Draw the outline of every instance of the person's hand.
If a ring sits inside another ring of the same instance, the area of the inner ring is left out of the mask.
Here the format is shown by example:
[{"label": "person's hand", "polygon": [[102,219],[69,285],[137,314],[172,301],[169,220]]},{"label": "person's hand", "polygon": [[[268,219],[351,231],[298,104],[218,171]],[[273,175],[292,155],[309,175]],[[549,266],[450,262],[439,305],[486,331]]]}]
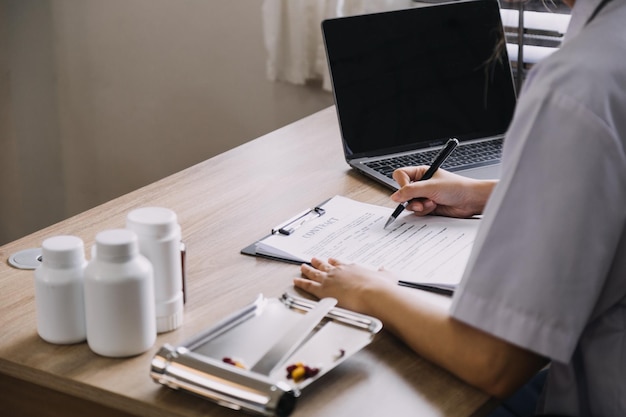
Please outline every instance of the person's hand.
[{"label": "person's hand", "polygon": [[336,298],[341,307],[366,314],[370,311],[369,304],[375,302],[376,294],[388,287],[396,285],[397,279],[389,272],[382,270],[374,270],[355,264],[345,264],[335,259],[330,258],[327,262],[313,258],[310,265],[304,264],[300,267],[304,278],[294,278],[294,285],[299,288],[319,298],[330,297]]},{"label": "person's hand", "polygon": [[393,201],[401,203],[417,198],[418,200],[410,203],[406,208],[413,211],[418,215],[424,215],[433,214],[451,217],[467,218],[481,213],[497,181],[493,180],[477,180],[464,177],[439,168],[430,180],[420,181],[429,166],[419,166],[401,168],[395,171],[393,177],[401,188],[391,196]]}]

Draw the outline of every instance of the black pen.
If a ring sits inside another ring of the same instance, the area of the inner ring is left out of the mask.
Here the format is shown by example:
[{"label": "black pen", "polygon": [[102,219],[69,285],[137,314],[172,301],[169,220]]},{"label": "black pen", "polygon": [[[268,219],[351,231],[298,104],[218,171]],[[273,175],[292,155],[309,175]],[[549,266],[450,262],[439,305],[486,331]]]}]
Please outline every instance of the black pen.
[{"label": "black pen", "polygon": [[435,293],[443,295],[452,296],[457,286],[453,284],[422,283],[416,282],[407,281],[399,280],[398,285],[402,286],[421,290]]},{"label": "black pen", "polygon": [[[428,169],[419,181],[427,180],[431,178],[443,163],[446,159],[459,144],[458,140],[454,138],[450,138],[442,149],[433,161]],[[409,201],[404,203],[399,204],[387,221],[384,228],[386,228],[395,221],[400,214],[413,199]]]}]

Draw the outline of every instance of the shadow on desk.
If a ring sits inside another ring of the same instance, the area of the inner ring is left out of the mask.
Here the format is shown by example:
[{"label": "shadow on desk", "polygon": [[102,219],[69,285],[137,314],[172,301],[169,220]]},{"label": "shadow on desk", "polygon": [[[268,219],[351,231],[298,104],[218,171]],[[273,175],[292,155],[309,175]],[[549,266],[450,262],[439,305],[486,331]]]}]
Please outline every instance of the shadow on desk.
[{"label": "shadow on desk", "polygon": [[[131,417],[131,415],[107,406],[66,394],[62,392],[15,377],[0,373],[0,390],[1,394],[0,407],[2,416],[11,417],[55,417],[78,416],[103,417]],[[67,345],[54,345],[43,342],[34,331],[30,336],[25,338],[15,345],[9,355],[19,358],[24,355],[32,355],[35,350],[42,347],[46,350],[84,349],[83,344]],[[71,374],[73,369],[64,369],[64,374]],[[30,375],[31,379],[38,377]]]},{"label": "shadow on desk", "polygon": [[6,417],[53,417],[78,416],[103,417],[133,417],[126,413],[85,400],[80,399],[37,385],[2,374],[0,374],[0,392],[2,392],[2,399],[0,403],[2,410],[2,415]]}]

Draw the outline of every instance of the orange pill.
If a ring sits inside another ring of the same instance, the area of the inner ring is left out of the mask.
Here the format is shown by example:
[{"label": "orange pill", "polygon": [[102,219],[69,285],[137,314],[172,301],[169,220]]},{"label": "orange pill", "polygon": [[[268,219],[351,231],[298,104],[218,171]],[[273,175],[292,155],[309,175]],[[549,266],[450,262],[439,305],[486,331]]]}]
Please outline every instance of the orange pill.
[{"label": "orange pill", "polygon": [[294,381],[298,382],[303,379],[306,375],[306,370],[304,366],[299,365],[299,366],[294,367],[296,368],[291,372],[291,376]]}]

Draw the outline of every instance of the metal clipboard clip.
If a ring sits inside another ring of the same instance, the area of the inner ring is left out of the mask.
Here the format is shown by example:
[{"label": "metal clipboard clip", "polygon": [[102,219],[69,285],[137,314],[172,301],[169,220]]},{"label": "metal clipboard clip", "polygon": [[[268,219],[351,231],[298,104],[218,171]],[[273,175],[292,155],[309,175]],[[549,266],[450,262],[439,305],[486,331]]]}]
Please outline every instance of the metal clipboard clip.
[{"label": "metal clipboard clip", "polygon": [[271,232],[273,234],[291,235],[296,230],[306,223],[316,218],[323,216],[326,212],[322,207],[316,207],[312,209],[308,209],[301,213],[290,219],[286,222],[272,229]]}]

